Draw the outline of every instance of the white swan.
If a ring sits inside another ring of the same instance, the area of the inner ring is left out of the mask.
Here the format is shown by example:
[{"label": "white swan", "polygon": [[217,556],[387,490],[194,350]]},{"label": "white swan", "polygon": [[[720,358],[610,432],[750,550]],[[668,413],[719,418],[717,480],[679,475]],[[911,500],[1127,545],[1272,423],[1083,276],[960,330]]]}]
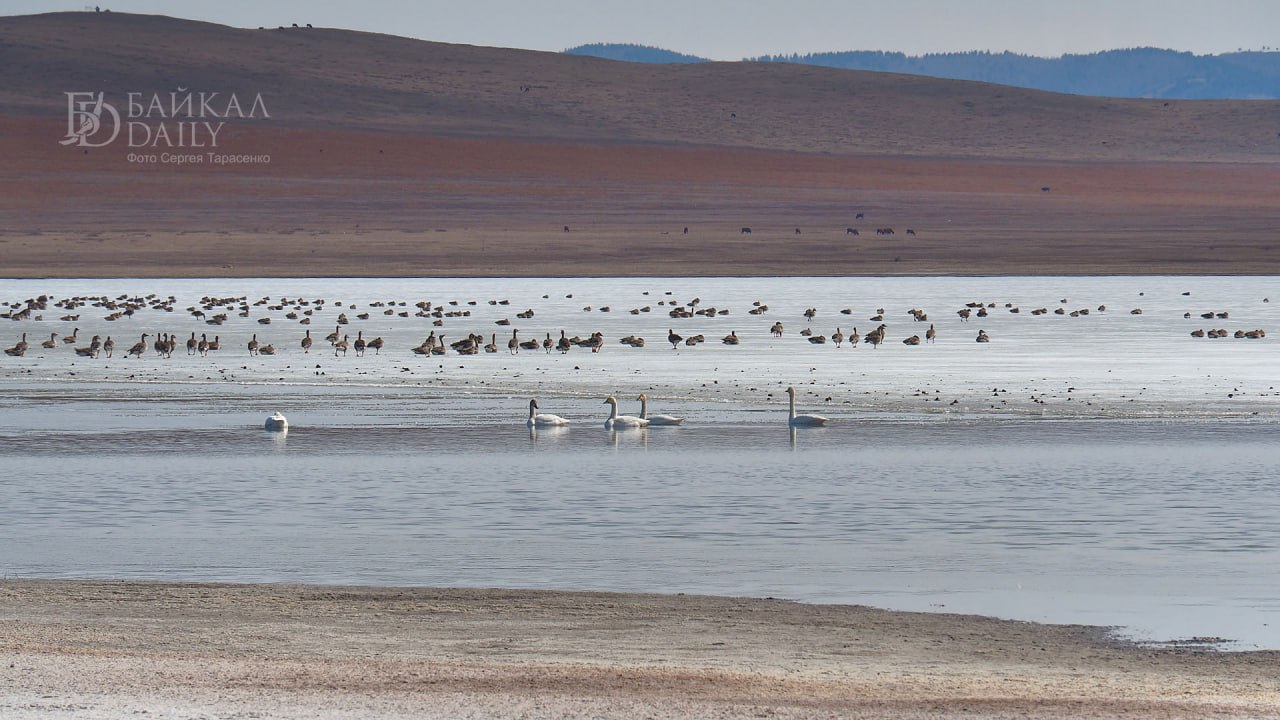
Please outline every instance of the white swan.
[{"label": "white swan", "polygon": [[679,425],[683,422],[684,418],[661,414],[649,416],[647,409],[647,396],[642,393],[637,398],[641,403],[641,411],[640,418],[648,421],[649,425],[660,426],[667,425],[665,426]]},{"label": "white swan", "polygon": [[569,424],[569,420],[560,416],[552,414],[540,414],[536,413],[538,406],[536,399],[531,399],[529,406],[529,413],[527,425],[531,427],[537,426],[541,427],[560,426]]},{"label": "white swan", "polygon": [[795,387],[789,387],[785,390],[789,396],[789,419],[788,424],[792,427],[804,427],[821,426],[826,424],[827,418],[821,416],[810,414],[803,414],[797,415],[796,411],[795,394]]},{"label": "white swan", "polygon": [[287,431],[288,427],[288,422],[285,416],[279,412],[275,412],[274,414],[266,419],[264,426],[266,430],[280,432]]},{"label": "white swan", "polygon": [[633,416],[618,415],[617,399],[613,396],[609,396],[603,403],[611,405],[611,413],[608,419],[604,422],[604,427],[611,430],[648,427],[650,421],[648,420]]}]

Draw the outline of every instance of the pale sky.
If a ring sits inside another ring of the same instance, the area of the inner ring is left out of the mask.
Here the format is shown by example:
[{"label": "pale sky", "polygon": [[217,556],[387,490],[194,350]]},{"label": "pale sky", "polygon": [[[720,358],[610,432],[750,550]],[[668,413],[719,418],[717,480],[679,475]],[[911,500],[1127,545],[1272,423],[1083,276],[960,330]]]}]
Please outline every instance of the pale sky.
[{"label": "pale sky", "polygon": [[[169,15],[244,27],[302,24],[370,31],[449,42],[557,51],[588,42],[634,42],[722,60],[777,53],[853,50],[893,50],[911,54],[963,50],[1011,51],[1046,56],[1149,45],[1204,54],[1280,46],[1280,0],[787,0],[781,3],[746,0],[449,0],[365,0],[343,3],[308,0],[107,0],[101,5],[114,11]],[[0,0],[0,15],[84,9],[87,4],[52,0]]]}]

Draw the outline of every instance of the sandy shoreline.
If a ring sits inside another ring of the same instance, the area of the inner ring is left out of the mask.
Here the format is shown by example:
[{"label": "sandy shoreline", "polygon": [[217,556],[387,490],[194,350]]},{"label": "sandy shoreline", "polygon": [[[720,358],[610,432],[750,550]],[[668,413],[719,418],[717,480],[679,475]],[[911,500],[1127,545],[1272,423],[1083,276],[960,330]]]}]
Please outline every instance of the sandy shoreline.
[{"label": "sandy shoreline", "polygon": [[146,712],[210,717],[902,717],[1280,717],[1280,681],[1275,674],[1277,652],[1219,653],[1176,648],[1146,649],[1109,641],[1101,628],[1042,625],[969,616],[893,612],[853,606],[805,605],[781,600],[539,591],[258,585],[167,584],[143,582],[6,580],[0,583],[0,714],[8,718],[53,717],[111,718]]}]

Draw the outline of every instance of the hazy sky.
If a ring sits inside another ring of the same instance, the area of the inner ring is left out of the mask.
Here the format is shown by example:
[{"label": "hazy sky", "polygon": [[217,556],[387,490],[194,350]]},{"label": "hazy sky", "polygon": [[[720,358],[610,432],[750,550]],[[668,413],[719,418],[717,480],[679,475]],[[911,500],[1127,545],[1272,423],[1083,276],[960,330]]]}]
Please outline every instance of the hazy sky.
[{"label": "hazy sky", "polygon": [[[1280,46],[1280,0],[788,0],[776,2],[745,0],[461,0],[322,2],[311,0],[108,0],[102,5],[116,11],[165,14],[244,27],[305,24],[373,31],[442,41],[556,51],[587,42],[635,42],[723,60],[764,54],[859,49],[904,51],[910,54],[956,50],[1005,50],[1046,56],[1137,46],[1153,46],[1207,53]],[[0,15],[84,9],[86,4],[43,0],[0,0]]]}]

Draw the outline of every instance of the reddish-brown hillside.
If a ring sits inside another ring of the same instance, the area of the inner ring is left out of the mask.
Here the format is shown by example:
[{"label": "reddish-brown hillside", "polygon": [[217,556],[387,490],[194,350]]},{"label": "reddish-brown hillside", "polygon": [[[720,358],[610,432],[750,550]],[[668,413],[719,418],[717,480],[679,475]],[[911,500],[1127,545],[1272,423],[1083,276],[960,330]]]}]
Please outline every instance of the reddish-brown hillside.
[{"label": "reddish-brown hillside", "polygon": [[[64,275],[699,274],[919,273],[1280,272],[1275,222],[1280,210],[1280,102],[1172,102],[1066,96],[981,84],[780,64],[635,65],[560,54],[453,45],[329,29],[239,29],[169,18],[109,13],[61,13],[0,20],[0,276]],[[217,151],[265,158],[271,162],[232,166],[165,163],[160,148],[67,146],[67,92],[100,92],[124,110],[125,92],[165,98],[172,92],[236,94],[245,108],[260,94],[271,117],[229,118]],[[129,158],[136,152],[157,154],[151,162]]]}]

